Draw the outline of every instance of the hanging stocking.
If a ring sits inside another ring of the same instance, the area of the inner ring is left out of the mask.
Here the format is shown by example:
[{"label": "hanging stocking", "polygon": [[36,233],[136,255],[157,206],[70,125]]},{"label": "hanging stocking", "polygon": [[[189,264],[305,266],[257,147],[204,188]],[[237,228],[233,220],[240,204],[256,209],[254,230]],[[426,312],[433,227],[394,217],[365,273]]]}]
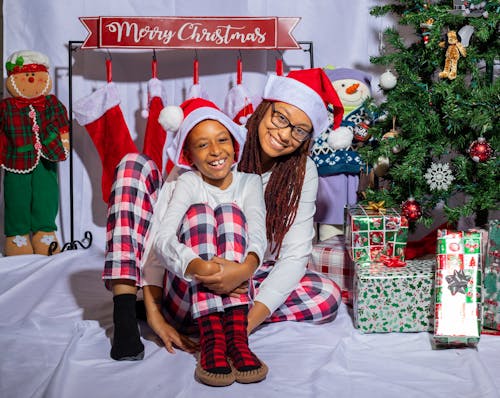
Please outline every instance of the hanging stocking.
[{"label": "hanging stocking", "polygon": [[86,128],[99,154],[102,165],[102,180],[101,184],[103,200],[107,203],[114,177],[115,168],[124,155],[128,153],[138,153],[136,146],[132,140],[121,110],[119,106],[120,102],[117,86],[111,81],[110,65],[107,59],[108,73],[108,83],[88,96],[76,101],[73,107],[73,112],[78,123]]},{"label": "hanging stocking", "polygon": [[259,101],[260,100],[251,95],[242,83],[242,63],[241,58],[238,58],[237,65],[237,78],[236,85],[230,89],[225,99],[224,109],[226,114],[233,119],[234,122],[244,126],[248,119],[253,113]]},{"label": "hanging stocking", "polygon": [[166,133],[159,123],[158,120],[159,115],[164,106],[166,96],[161,82],[156,75],[156,60],[153,60],[153,76],[148,83],[148,109],[146,117],[148,118],[145,132],[143,148],[143,153],[149,156],[156,164],[159,170],[161,170],[163,166],[163,160],[164,146],[166,138]]},{"label": "hanging stocking", "polygon": [[204,89],[199,82],[199,62],[197,58],[195,58],[193,64],[193,84],[190,89],[186,98],[186,99],[195,98],[203,98],[209,100],[209,98],[208,94]]},{"label": "hanging stocking", "polygon": [[284,72],[283,71],[283,59],[281,58],[277,58],[276,61],[276,75],[279,76],[283,76]]}]

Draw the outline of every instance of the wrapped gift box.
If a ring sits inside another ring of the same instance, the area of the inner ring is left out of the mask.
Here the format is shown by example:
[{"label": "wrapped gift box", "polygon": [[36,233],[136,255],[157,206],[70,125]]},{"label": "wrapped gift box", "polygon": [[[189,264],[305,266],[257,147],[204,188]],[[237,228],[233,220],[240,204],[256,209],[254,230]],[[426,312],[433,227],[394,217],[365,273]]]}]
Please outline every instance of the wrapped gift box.
[{"label": "wrapped gift box", "polygon": [[400,267],[388,267],[380,262],[355,263],[354,294],[353,308],[355,325],[362,333],[383,332],[413,332],[430,331],[433,327],[433,296],[434,276],[436,260],[411,260],[406,262],[406,266]]},{"label": "wrapped gift box", "polygon": [[436,292],[435,307],[434,341],[437,347],[456,346],[466,345],[473,346],[479,341],[481,329],[481,289],[482,233],[478,231],[452,231],[444,229],[437,232],[437,265],[435,277],[435,288]]},{"label": "wrapped gift box", "polygon": [[484,270],[484,291],[483,314],[483,326],[486,328],[500,331],[500,220],[492,220],[489,222],[488,239],[486,254],[486,258]]},{"label": "wrapped gift box", "polygon": [[323,273],[338,284],[342,291],[342,297],[344,302],[351,303],[352,301],[353,264],[348,255],[345,244],[345,239],[344,235],[336,235],[324,241],[319,242],[313,245],[312,255],[308,264],[308,268],[317,272]]},{"label": "wrapped gift box", "polygon": [[377,261],[381,253],[391,256],[397,256],[404,260],[404,250],[406,245],[408,234],[408,222],[407,218],[401,215],[394,208],[373,210],[368,207],[358,205],[346,206],[345,217],[345,228],[346,246],[352,259],[356,262],[360,262]]}]

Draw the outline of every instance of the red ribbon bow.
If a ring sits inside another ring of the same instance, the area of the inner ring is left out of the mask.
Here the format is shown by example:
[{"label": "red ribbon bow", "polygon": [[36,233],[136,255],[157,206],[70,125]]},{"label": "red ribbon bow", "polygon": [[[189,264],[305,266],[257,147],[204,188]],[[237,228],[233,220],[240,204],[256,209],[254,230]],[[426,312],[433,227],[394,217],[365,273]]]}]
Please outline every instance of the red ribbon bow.
[{"label": "red ribbon bow", "polygon": [[380,260],[385,266],[390,267],[402,267],[406,266],[406,262],[402,260],[401,260],[400,256],[389,256],[382,254],[380,256]]},{"label": "red ribbon bow", "polygon": [[30,98],[16,97],[14,98],[14,102],[19,109],[21,109],[30,105],[34,107],[38,110],[43,110],[45,107],[46,103],[46,99],[44,95],[42,95],[35,98]]}]

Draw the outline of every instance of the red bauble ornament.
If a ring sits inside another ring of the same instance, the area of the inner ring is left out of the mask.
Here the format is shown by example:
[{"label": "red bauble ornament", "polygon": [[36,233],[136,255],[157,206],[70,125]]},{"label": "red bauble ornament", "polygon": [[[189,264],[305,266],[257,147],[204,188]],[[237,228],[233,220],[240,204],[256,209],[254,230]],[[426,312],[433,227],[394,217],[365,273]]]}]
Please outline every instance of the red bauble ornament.
[{"label": "red bauble ornament", "polygon": [[486,141],[484,137],[480,137],[474,141],[470,144],[468,152],[472,159],[476,162],[484,162],[488,160],[491,156],[493,152],[492,148],[488,142]]},{"label": "red bauble ornament", "polygon": [[404,202],[401,206],[402,215],[406,217],[410,221],[415,221],[419,219],[422,215],[422,210],[420,205],[415,199],[410,197],[408,200]]}]

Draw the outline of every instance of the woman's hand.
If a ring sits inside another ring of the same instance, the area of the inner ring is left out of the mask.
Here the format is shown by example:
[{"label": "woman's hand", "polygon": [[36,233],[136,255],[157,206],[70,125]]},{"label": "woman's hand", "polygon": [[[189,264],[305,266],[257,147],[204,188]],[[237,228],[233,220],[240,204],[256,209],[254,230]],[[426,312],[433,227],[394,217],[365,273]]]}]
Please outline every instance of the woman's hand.
[{"label": "woman's hand", "polygon": [[187,352],[192,353],[198,350],[198,345],[187,337],[180,333],[165,320],[162,311],[162,300],[163,292],[161,288],[157,286],[144,286],[144,299],[146,310],[148,324],[164,343],[165,347],[169,353],[175,353],[174,346]]},{"label": "woman's hand", "polygon": [[165,318],[161,314],[157,314],[154,316],[148,316],[148,323],[149,325],[162,341],[168,352],[173,354],[175,353],[174,346],[186,352],[193,353],[199,349],[197,344],[186,336],[178,332],[176,329],[166,322]]},{"label": "woman's hand", "polygon": [[250,310],[248,316],[248,320],[247,333],[249,334],[256,328],[266,320],[270,314],[270,310],[262,303],[258,301],[255,301],[254,304]]}]

